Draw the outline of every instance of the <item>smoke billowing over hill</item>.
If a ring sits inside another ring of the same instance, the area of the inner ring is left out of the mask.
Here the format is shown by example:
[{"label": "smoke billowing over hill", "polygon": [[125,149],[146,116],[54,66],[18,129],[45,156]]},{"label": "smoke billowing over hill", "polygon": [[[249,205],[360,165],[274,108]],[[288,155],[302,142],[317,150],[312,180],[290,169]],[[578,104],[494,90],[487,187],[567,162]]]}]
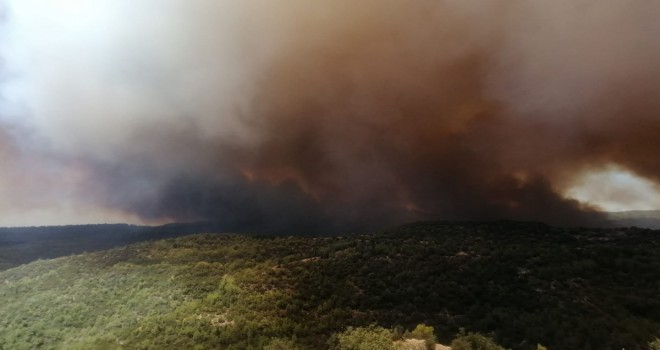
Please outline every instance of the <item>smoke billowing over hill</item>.
[{"label": "smoke billowing over hill", "polygon": [[415,219],[526,219],[558,224],[595,224],[603,219],[591,206],[566,197],[566,192],[581,174],[616,166],[656,183],[660,178],[657,156],[660,146],[660,101],[656,94],[660,80],[659,3],[644,1],[426,1],[336,1],[322,4],[299,0],[243,1],[177,0],[132,2],[125,0],[67,1],[57,5],[41,0],[3,0],[2,4],[0,136],[2,167],[0,191],[9,200],[1,205],[12,218],[25,216],[97,219],[130,217],[147,222],[211,219],[225,222],[229,229],[314,231],[381,226]]}]

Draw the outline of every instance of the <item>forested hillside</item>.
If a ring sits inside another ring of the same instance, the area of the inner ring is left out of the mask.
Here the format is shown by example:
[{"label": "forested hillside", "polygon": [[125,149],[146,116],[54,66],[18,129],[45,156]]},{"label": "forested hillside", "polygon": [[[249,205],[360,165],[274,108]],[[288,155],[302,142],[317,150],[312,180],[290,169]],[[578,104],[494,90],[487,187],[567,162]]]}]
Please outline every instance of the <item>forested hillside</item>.
[{"label": "forested hillside", "polygon": [[140,226],[124,224],[105,224],[53,226],[0,228],[0,270],[2,270],[40,259],[47,259],[74,254],[96,251],[148,240],[178,237],[190,234],[206,232],[217,232],[219,225],[211,222],[202,222],[198,223],[181,223],[158,226]]},{"label": "forested hillside", "polygon": [[497,342],[511,349],[536,349],[539,342],[551,350],[572,349],[644,349],[660,332],[660,232],[640,229],[566,229],[531,223],[502,222],[490,223],[414,223],[391,231],[340,236],[296,237],[223,234],[206,234],[144,242],[105,251],[39,261],[0,272],[0,349],[260,349],[281,341],[306,349],[328,349],[346,327],[374,325],[395,329],[411,329],[421,323],[433,326],[440,342],[448,343],[461,328],[492,335]]}]

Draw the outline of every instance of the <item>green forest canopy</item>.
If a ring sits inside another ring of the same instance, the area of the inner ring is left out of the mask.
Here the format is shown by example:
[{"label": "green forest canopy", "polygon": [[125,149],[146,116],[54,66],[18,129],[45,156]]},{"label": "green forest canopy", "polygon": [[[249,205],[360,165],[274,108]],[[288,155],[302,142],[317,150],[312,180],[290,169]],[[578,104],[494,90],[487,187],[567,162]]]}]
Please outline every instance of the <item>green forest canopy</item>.
[{"label": "green forest canopy", "polygon": [[539,342],[551,349],[647,349],[660,330],[660,262],[658,232],[634,228],[613,229],[556,228],[540,224],[508,222],[466,223],[423,223],[408,225],[387,232],[334,236],[297,237],[220,234],[207,234],[138,243],[105,251],[39,261],[0,272],[0,349],[212,349],[261,349],[278,339],[306,349],[328,349],[334,336],[351,327],[366,327],[372,323],[387,329],[414,329],[417,324],[431,325],[439,342],[448,344],[461,329],[492,335],[496,342],[510,349],[536,349]]}]

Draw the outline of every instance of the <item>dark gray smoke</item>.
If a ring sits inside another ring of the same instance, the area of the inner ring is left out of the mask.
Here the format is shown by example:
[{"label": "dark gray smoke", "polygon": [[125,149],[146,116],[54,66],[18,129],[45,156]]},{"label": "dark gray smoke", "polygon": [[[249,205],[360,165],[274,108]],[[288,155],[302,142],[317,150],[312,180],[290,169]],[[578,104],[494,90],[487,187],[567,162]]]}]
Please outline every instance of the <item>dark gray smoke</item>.
[{"label": "dark gray smoke", "polygon": [[[660,79],[660,44],[655,37],[660,31],[660,4],[647,1],[457,1],[336,1],[318,4],[300,0],[244,1],[239,4],[207,0],[128,1],[70,0],[57,7],[44,0],[4,1],[7,11],[0,54],[4,59],[1,112],[4,125],[20,125],[20,136],[5,142],[3,149],[30,148],[12,159],[48,159],[80,177],[64,192],[55,185],[45,191],[74,208],[94,208],[94,215],[128,215],[147,222],[205,220],[221,221],[229,230],[314,232],[374,228],[417,219],[523,219],[566,225],[603,224],[595,206],[572,199],[566,193],[586,174],[615,166],[655,183],[660,181],[660,100],[656,98]],[[29,167],[42,179],[51,176],[39,161]],[[12,171],[2,171],[3,188],[10,187]],[[30,198],[31,194],[17,193],[10,198]]]}]

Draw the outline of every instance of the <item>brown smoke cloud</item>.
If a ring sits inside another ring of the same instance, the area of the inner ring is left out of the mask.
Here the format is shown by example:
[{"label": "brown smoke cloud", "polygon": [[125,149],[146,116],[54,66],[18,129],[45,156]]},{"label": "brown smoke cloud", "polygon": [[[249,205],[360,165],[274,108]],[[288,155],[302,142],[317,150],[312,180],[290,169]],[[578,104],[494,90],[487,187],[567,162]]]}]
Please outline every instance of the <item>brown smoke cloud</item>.
[{"label": "brown smoke cloud", "polygon": [[[128,1],[91,1],[105,15],[91,26],[100,29],[88,38],[73,24],[52,35],[32,29],[29,5],[13,4],[10,41],[1,52],[15,78],[5,78],[3,113],[32,132],[27,143],[43,140],[40,147],[57,156],[64,168],[86,168],[85,181],[78,187],[100,207],[136,215],[146,220],[216,220],[235,230],[287,231],[330,231],[379,227],[417,219],[524,219],[566,225],[603,224],[602,217],[591,206],[566,197],[566,190],[583,174],[615,165],[660,184],[660,99],[656,98],[660,79],[659,4],[647,1],[445,1],[343,0],[321,3],[298,0],[244,1],[239,4],[214,1],[144,1],[130,12]],[[27,115],[19,123],[15,115]]]}]

